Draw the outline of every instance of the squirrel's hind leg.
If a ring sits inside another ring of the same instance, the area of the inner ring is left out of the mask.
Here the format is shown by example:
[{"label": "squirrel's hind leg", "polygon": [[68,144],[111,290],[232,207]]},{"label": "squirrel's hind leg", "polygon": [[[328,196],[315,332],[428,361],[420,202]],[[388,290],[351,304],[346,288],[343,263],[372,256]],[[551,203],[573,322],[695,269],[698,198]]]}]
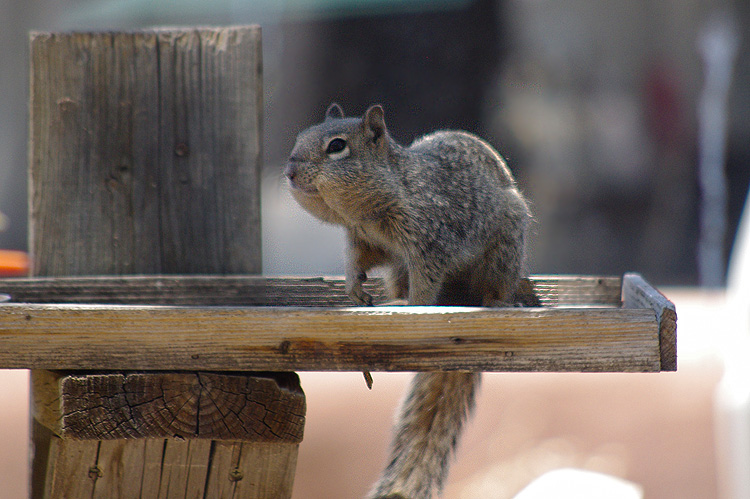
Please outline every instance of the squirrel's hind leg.
[{"label": "squirrel's hind leg", "polygon": [[386,279],[386,290],[389,298],[393,300],[402,299],[408,299],[409,295],[409,275],[408,270],[404,264],[394,262],[388,270],[388,273]]},{"label": "squirrel's hind leg", "polygon": [[409,266],[408,271],[408,291],[409,305],[433,305],[437,304],[439,293],[443,285],[445,277],[443,274],[437,274],[434,269],[425,268],[423,265],[415,266],[412,261]]}]

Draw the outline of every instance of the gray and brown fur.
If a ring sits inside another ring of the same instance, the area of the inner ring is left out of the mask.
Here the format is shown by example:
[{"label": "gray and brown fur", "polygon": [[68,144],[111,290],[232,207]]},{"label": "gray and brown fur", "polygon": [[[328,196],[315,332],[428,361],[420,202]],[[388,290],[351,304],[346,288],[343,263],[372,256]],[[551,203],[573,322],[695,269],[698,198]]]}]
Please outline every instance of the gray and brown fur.
[{"label": "gray and brown fur", "polygon": [[[530,211],[502,157],[484,140],[463,131],[438,131],[418,139],[407,148],[396,143],[388,134],[381,105],[371,106],[361,118],[345,118],[339,105],[331,104],[322,123],[300,132],[285,171],[294,197],[303,208],[324,221],[345,226],[348,243],[346,285],[348,294],[359,305],[372,305],[372,298],[361,287],[371,268],[384,265],[389,271],[387,282],[391,298],[406,298],[411,305],[449,304],[494,306],[511,304],[524,271],[526,234],[531,220]],[[447,473],[448,464],[465,420],[471,412],[480,377],[477,373],[437,372],[416,374],[397,419],[390,462],[371,494],[372,498],[427,499],[440,490]]]}]

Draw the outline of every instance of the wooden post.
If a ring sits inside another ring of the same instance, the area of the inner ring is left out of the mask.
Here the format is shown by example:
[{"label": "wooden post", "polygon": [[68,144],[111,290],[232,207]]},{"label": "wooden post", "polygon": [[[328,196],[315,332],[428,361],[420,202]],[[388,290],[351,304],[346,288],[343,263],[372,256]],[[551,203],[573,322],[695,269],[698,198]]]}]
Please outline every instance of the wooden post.
[{"label": "wooden post", "polygon": [[[262,108],[260,27],[156,30],[125,33],[34,33],[31,37],[30,144],[30,245],[35,276],[190,273],[216,274],[261,272],[260,199],[261,112]],[[296,375],[263,376],[211,373],[89,373],[32,371],[34,466],[32,480],[32,497],[228,497],[290,497],[299,440],[303,433],[305,400]]]}]

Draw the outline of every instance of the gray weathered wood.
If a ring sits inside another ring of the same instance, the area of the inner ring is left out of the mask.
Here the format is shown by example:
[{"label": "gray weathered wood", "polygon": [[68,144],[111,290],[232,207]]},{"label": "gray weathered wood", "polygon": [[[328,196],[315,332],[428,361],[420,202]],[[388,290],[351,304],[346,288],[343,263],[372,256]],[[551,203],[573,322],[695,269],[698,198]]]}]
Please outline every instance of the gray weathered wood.
[{"label": "gray weathered wood", "polygon": [[551,275],[538,275],[530,277],[534,290],[538,295],[543,306],[596,306],[600,305],[621,306],[620,296],[621,278],[612,276]]},{"label": "gray weathered wood", "polygon": [[[319,307],[328,306],[350,306],[352,302],[345,292],[344,279],[334,277],[282,277],[207,275],[200,276],[190,275],[176,276],[172,275],[150,276],[136,276],[57,277],[53,278],[0,279],[0,292],[10,295],[13,302],[40,303],[90,303],[168,305],[223,305]],[[621,279],[616,277],[586,276],[535,276],[530,278],[541,303],[546,306],[620,306]],[[388,300],[380,278],[371,278],[363,286],[373,295],[375,304],[382,304]]]},{"label": "gray weathered wood", "polygon": [[[260,182],[262,87],[260,27],[147,30],[125,33],[33,33],[31,37],[30,118],[30,244],[34,276],[61,276],[193,273],[222,274],[259,272],[261,267]],[[188,488],[200,483],[199,497],[210,473],[226,481],[232,470],[221,468],[203,441],[166,438],[151,440],[112,440],[103,447],[100,440],[71,440],[35,430],[34,497],[184,497]],[[66,374],[55,382],[55,373],[32,371],[37,430],[81,395],[58,390],[80,381],[84,388],[117,374],[81,376]],[[263,456],[249,464],[268,473],[269,484],[246,484],[249,496],[254,489],[287,491],[275,497],[289,497],[297,443],[285,443],[276,448],[278,457]],[[236,389],[236,375],[216,374],[212,381],[219,391]],[[171,428],[150,420],[151,428],[164,428],[163,437],[172,437]],[[163,373],[141,373],[154,386]],[[280,399],[271,389],[262,403],[269,405]],[[98,395],[103,397],[116,383],[107,385]],[[123,367],[102,364],[102,370]],[[196,374],[179,374],[185,381]]]},{"label": "gray weathered wood", "polygon": [[629,273],[624,275],[622,286],[622,295],[623,307],[627,309],[645,308],[653,310],[656,316],[659,330],[660,353],[661,359],[661,369],[665,371],[677,371],[676,309],[673,303],[645,281],[639,274]]},{"label": "gray weathered wood", "polygon": [[76,275],[152,273],[259,273],[261,268],[259,175],[260,171],[261,62],[260,27],[236,28],[156,30],[125,33],[32,33],[31,38],[30,144],[30,242],[34,275]]}]

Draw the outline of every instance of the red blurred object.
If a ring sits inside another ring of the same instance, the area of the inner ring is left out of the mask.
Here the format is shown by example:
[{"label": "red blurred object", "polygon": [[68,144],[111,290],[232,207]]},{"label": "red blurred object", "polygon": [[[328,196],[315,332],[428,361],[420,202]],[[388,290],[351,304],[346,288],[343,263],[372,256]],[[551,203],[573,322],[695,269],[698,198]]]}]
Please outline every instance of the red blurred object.
[{"label": "red blurred object", "polygon": [[681,80],[678,72],[671,68],[668,63],[655,63],[647,74],[645,83],[646,115],[651,132],[659,144],[672,147],[682,147],[686,137],[687,127],[685,120],[686,115]]},{"label": "red blurred object", "polygon": [[30,260],[28,254],[22,251],[10,250],[0,250],[0,277],[14,277],[27,276],[29,271],[29,266]]}]

